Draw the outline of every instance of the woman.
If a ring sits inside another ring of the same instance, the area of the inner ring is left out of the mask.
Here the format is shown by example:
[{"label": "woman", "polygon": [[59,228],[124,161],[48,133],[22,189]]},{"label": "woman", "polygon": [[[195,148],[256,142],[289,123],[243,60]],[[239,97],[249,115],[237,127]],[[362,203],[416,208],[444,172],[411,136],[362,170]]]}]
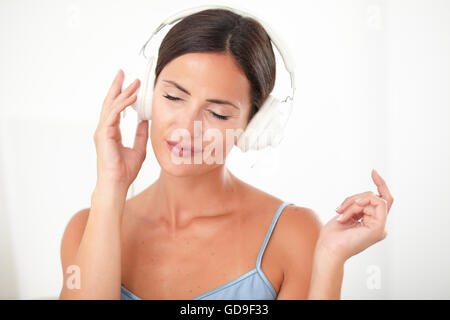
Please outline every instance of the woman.
[{"label": "woman", "polygon": [[[371,174],[380,194],[365,192],[348,197],[337,211],[340,215],[323,226],[313,210],[290,204],[245,183],[233,175],[222,162],[174,163],[176,158],[189,159],[199,153],[204,156],[211,143],[194,129],[195,122],[202,124],[202,132],[215,129],[225,141],[226,130],[243,130],[273,89],[275,81],[275,59],[268,35],[258,22],[223,9],[209,9],[184,18],[169,31],[161,44],[156,67],[152,108],[151,143],[161,170],[159,178],[135,197],[126,200],[128,188],[136,177],[146,156],[148,136],[148,121],[139,122],[133,148],[122,147],[119,124],[121,111],[136,101],[135,92],[141,83],[137,80],[121,91],[124,75],[120,69],[104,101],[94,139],[97,152],[97,182],[91,197],[91,208],[78,211],[67,224],[61,244],[61,256],[64,278],[60,299],[335,299],[339,299],[345,260],[385,237],[384,225],[393,200],[383,179],[374,170]],[[194,155],[174,146],[173,133],[181,128],[200,144]],[[69,286],[70,278],[74,265],[79,272],[79,286]],[[224,147],[220,152],[226,157],[233,145],[214,140]]]}]

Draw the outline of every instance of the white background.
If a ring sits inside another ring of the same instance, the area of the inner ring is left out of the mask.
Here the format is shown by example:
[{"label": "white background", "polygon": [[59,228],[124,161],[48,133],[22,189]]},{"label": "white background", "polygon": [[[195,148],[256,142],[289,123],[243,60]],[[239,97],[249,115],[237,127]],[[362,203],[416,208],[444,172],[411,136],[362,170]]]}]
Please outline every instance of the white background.
[{"label": "white background", "polygon": [[[386,180],[395,199],[387,224],[388,237],[346,262],[342,293],[342,299],[450,299],[450,209],[449,199],[450,183],[449,156],[450,134],[450,1],[394,0],[390,1],[340,0],[280,1],[246,1],[245,8],[267,21],[287,42],[296,61],[296,102],[282,146],[275,150],[244,154],[235,149],[227,160],[230,170],[246,181],[287,201],[314,209],[325,223],[335,214],[334,209],[348,196],[369,190],[377,192],[369,174],[374,167]],[[96,158],[93,136],[103,99],[118,68],[128,69],[124,62],[132,60],[153,29],[171,13],[189,6],[209,3],[196,1],[2,1],[0,8],[0,299],[56,299],[63,283],[59,249],[64,228],[72,215],[80,209],[89,207],[96,176]],[[152,183],[160,173],[150,145],[149,154],[135,183],[136,192]],[[130,109],[122,123],[125,137],[135,129],[135,113]],[[280,89],[287,77],[281,63],[277,66]]]}]

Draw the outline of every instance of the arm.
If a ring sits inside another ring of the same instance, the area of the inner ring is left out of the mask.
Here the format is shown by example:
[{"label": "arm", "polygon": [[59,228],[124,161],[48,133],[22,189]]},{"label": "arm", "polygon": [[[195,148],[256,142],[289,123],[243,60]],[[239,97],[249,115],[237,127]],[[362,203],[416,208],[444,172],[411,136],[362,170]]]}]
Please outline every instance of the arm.
[{"label": "arm", "polygon": [[[121,273],[121,226],[122,216],[126,200],[127,190],[136,177],[146,156],[146,146],[148,139],[148,121],[140,121],[137,127],[133,148],[124,147],[121,140],[120,123],[120,112],[135,102],[137,97],[134,93],[139,85],[139,81],[135,79],[125,90],[121,90],[124,77],[123,71],[119,70],[113,82],[103,103],[98,126],[94,134],[94,139],[97,155],[97,182],[91,198],[91,208],[88,213],[76,214],[69,223],[64,233],[61,246],[61,255],[64,278],[60,299],[120,299]],[[79,288],[67,281],[74,275],[66,275],[66,269],[71,266],[75,266],[74,270],[79,274]]]},{"label": "arm", "polygon": [[[83,210],[75,215],[68,224],[64,233],[61,245],[61,259],[64,277],[62,289],[59,298],[64,299],[120,299],[121,273],[121,255],[120,228],[122,214],[126,197],[126,191],[119,188],[97,185],[91,198],[91,210]],[[80,289],[70,288],[68,281],[72,273],[66,273],[70,265],[75,265],[79,271]]]},{"label": "arm", "polygon": [[319,221],[316,214],[310,209],[303,210],[293,207],[298,214],[291,215],[290,226],[286,227],[288,237],[291,241],[284,240],[282,247],[287,247],[285,275],[279,294],[278,299],[340,299],[340,294],[343,278],[344,264],[347,259],[386,237],[385,226],[387,215],[393,203],[393,198],[384,180],[376,171],[372,169],[372,178],[377,186],[379,194],[378,196],[370,191],[348,197],[336,210],[340,216],[332,218],[324,227]]},{"label": "arm", "polygon": [[318,246],[314,255],[314,260],[313,264],[310,288],[308,295],[308,300],[323,300],[327,299],[336,300],[340,300],[344,268],[344,262],[341,262],[331,257],[325,251],[321,250]]},{"label": "arm", "polygon": [[340,299],[340,294],[343,277],[343,266],[344,262],[337,260],[334,255],[330,255],[320,244],[320,234],[323,226],[317,214],[312,209],[293,206],[285,208],[286,212],[280,219],[280,247],[283,253],[284,265],[284,278],[277,299],[281,300],[286,299],[292,300],[319,299]]},{"label": "arm", "polygon": [[[280,243],[280,250],[283,254],[284,278],[277,299],[281,300],[285,299],[294,300],[306,300],[308,296],[313,268],[315,264],[315,249],[322,226],[322,224],[316,213],[312,209],[293,206],[287,206],[284,213],[280,218],[278,227]],[[321,290],[317,285],[315,284],[317,290]]]},{"label": "arm", "polygon": [[375,170],[372,170],[372,178],[377,187],[379,194],[378,196],[370,191],[354,195],[345,199],[343,203],[336,210],[340,216],[332,218],[322,229],[315,251],[313,269],[311,280],[311,287],[308,299],[340,299],[340,294],[343,277],[344,265],[346,260],[385,238],[386,234],[385,230],[386,219],[393,202],[393,198],[384,180]]}]

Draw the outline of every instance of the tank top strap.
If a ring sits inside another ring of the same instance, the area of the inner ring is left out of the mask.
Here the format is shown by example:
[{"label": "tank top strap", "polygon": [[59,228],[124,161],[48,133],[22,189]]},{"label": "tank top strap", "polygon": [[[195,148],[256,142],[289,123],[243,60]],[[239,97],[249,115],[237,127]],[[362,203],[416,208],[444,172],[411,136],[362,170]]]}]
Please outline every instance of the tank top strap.
[{"label": "tank top strap", "polygon": [[283,202],[278,208],[274,216],[270,226],[267,232],[263,243],[258,255],[256,265],[257,269],[261,270],[261,265],[262,257],[263,255],[268,242],[278,219],[282,212],[285,207],[289,205],[293,205],[293,203],[287,202]]}]

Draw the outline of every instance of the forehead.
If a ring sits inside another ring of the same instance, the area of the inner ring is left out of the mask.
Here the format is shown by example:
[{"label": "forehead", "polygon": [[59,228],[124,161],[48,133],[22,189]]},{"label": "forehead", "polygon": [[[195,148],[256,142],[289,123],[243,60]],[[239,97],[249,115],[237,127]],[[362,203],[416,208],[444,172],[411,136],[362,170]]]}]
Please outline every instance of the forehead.
[{"label": "forehead", "polygon": [[168,63],[161,72],[160,77],[174,81],[178,83],[193,95],[199,95],[208,98],[224,98],[236,100],[243,104],[249,104],[250,98],[250,84],[247,78],[235,59],[230,54],[210,52],[202,52],[200,53],[190,53],[179,56]]}]

